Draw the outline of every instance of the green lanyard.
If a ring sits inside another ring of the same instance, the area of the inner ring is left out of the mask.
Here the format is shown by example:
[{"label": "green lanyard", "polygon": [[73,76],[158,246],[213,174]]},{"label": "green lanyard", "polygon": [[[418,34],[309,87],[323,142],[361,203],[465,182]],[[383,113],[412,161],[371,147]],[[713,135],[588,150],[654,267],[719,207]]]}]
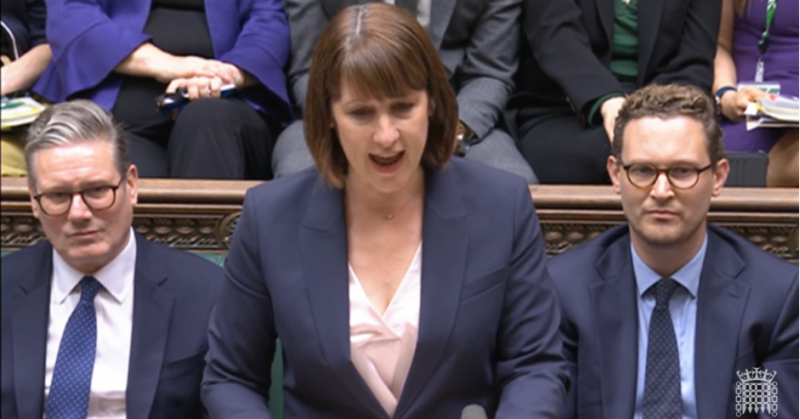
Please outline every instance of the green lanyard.
[{"label": "green lanyard", "polygon": [[777,5],[777,0],[767,0],[766,21],[766,27],[758,43],[758,48],[760,55],[757,67],[755,81],[759,83],[763,82],[764,70],[763,56],[765,55],[769,47],[770,30],[775,16]]}]

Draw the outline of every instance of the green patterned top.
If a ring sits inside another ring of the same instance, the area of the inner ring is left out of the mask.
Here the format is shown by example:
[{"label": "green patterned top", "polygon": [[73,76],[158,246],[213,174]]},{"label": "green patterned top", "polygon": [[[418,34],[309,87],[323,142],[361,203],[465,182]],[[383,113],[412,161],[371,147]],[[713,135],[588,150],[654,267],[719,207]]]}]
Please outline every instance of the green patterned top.
[{"label": "green patterned top", "polygon": [[[638,73],[638,0],[630,0],[629,4],[620,0],[615,0],[615,19],[612,44],[612,60],[610,66],[612,73],[619,81],[635,83]],[[605,100],[613,97],[624,96],[624,92],[615,92],[599,98],[590,109],[588,116],[588,121],[590,125],[596,126],[602,123],[599,113],[600,107]]]},{"label": "green patterned top", "polygon": [[615,17],[611,70],[618,80],[625,82],[635,82],[638,71],[638,48],[639,44],[638,33],[638,19],[637,12],[638,0],[630,0],[630,3],[626,3],[621,0],[615,0]]}]

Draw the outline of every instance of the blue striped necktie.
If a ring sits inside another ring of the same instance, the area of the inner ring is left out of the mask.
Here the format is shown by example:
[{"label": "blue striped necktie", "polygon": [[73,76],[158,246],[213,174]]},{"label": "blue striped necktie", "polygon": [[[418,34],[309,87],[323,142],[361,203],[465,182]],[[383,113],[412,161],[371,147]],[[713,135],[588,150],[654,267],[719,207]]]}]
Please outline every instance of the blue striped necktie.
[{"label": "blue striped necktie", "polygon": [[96,351],[97,333],[94,299],[99,290],[100,285],[96,279],[90,276],[85,276],[81,281],[81,295],[79,303],[70,316],[65,328],[59,347],[46,407],[45,414],[45,419],[85,419],[87,416],[90,390]]}]

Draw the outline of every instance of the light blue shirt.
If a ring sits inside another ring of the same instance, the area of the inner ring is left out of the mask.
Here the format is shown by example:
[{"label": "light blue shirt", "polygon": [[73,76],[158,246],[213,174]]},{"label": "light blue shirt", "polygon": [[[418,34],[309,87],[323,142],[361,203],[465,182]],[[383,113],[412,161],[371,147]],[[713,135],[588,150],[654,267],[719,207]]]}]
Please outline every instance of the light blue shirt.
[{"label": "light blue shirt", "polygon": [[[697,409],[695,389],[694,361],[697,308],[697,293],[708,241],[707,235],[701,247],[694,257],[671,277],[682,286],[675,290],[670,302],[669,309],[675,332],[679,355],[683,419],[697,419]],[[662,278],[644,263],[631,245],[632,262],[637,285],[639,325],[637,381],[634,419],[642,419],[643,413],[645,378],[648,343],[648,334],[651,316],[656,304],[654,291],[646,292]]]}]

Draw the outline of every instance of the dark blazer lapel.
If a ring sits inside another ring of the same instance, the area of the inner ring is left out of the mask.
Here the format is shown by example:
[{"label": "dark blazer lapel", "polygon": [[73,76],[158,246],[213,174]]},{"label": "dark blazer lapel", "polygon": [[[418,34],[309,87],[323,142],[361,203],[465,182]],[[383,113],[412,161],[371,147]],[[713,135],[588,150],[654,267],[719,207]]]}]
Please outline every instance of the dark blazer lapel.
[{"label": "dark blazer lapel", "polygon": [[431,3],[431,8],[428,32],[432,43],[438,52],[440,47],[446,30],[449,25],[455,6],[457,0],[433,0]]},{"label": "dark blazer lapel", "polygon": [[351,362],[350,351],[349,300],[347,242],[342,191],[319,183],[311,198],[300,234],[304,274],[312,312],[321,346],[328,363],[351,393],[365,405],[375,418],[386,418],[387,414]]},{"label": "dark blazer lapel", "polygon": [[597,355],[604,416],[606,418],[630,418],[634,415],[638,354],[638,320],[637,289],[631,260],[629,235],[625,235],[610,246],[596,264],[596,268],[604,281],[590,286],[595,318],[597,323],[596,334],[599,345],[599,351]]},{"label": "dark blazer lapel", "polygon": [[[596,11],[600,21],[602,29],[606,36],[606,41],[608,46],[608,50],[611,51],[613,44],[614,27],[615,19],[615,12],[616,0],[595,0]],[[611,56],[610,52],[607,56]]]},{"label": "dark blazer lapel", "polygon": [[732,248],[709,228],[708,233],[708,245],[698,291],[697,323],[695,342],[695,382],[698,419],[712,419],[721,417],[733,407],[732,396],[736,379],[735,372],[741,323],[750,289],[748,285],[735,281],[735,277],[744,269],[745,263]]},{"label": "dark blazer lapel", "polygon": [[639,0],[638,9],[638,32],[639,42],[638,51],[639,55],[637,80],[639,85],[643,85],[645,77],[649,73],[648,70],[651,66],[649,61],[660,30],[663,11],[665,4],[665,0]]},{"label": "dark blazer lapel", "polygon": [[15,302],[12,327],[14,378],[14,386],[19,417],[21,419],[31,419],[43,417],[46,349],[51,287],[52,287],[52,247],[48,244],[40,247],[40,252],[30,257],[31,273],[18,284],[25,296]]},{"label": "dark blazer lapel", "polygon": [[452,170],[436,170],[431,173],[426,192],[426,205],[423,224],[421,290],[421,299],[418,340],[410,370],[394,417],[400,418],[410,408],[428,383],[429,378],[442,358],[454,324],[459,304],[461,287],[463,283],[469,242],[469,220],[460,192],[462,187]]},{"label": "dark blazer lapel", "polygon": [[162,262],[150,243],[136,233],[137,252],[135,268],[134,285],[133,319],[128,377],[126,393],[127,419],[148,419],[154,398],[162,366],[174,303],[174,297],[166,293],[159,288],[168,278],[162,267]]}]

